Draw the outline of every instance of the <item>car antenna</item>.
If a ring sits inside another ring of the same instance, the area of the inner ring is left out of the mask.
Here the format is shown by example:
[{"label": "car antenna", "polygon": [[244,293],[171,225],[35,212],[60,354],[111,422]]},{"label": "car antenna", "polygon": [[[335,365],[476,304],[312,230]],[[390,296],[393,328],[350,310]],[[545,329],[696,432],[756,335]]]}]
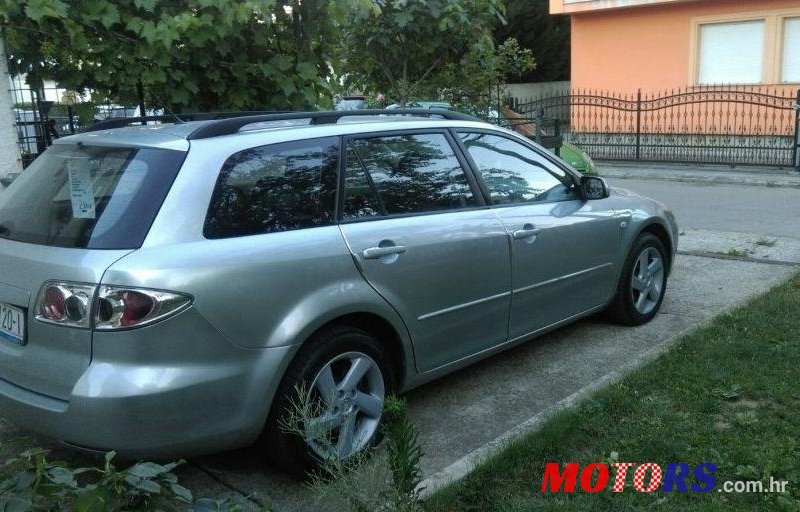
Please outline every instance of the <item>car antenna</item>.
[{"label": "car antenna", "polygon": [[164,110],[168,115],[176,120],[176,124],[182,124],[186,122],[182,119],[171,110],[165,101],[159,96],[153,95],[154,98],[159,101],[162,105]]}]

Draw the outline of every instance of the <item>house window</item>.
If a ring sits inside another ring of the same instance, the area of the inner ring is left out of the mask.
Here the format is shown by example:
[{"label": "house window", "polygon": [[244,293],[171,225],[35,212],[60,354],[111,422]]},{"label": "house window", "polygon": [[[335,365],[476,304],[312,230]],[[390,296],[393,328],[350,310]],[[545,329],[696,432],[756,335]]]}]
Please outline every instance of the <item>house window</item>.
[{"label": "house window", "polygon": [[783,36],[783,51],[781,81],[785,83],[795,83],[800,82],[800,17],[784,19]]},{"label": "house window", "polygon": [[699,73],[698,80],[699,85],[724,84],[754,84],[763,82],[765,31],[765,20],[704,24],[700,25]]}]

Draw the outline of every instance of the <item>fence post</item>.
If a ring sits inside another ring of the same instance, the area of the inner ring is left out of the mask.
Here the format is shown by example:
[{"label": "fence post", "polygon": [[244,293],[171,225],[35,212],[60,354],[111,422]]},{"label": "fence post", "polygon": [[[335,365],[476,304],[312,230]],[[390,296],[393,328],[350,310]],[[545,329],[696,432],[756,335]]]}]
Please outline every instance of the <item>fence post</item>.
[{"label": "fence post", "polygon": [[73,108],[71,105],[67,105],[68,123],[69,129],[71,134],[75,134],[76,130],[75,131],[74,114]]},{"label": "fence post", "polygon": [[144,96],[143,85],[140,79],[137,83],[137,93],[139,101],[139,108],[142,126],[147,124],[145,117],[146,117],[146,110]]},{"label": "fence post", "polygon": [[635,159],[640,161],[640,153],[641,131],[641,89],[637,89],[637,107],[636,134],[636,138]]},{"label": "fence post", "polygon": [[795,140],[794,150],[793,154],[794,158],[795,170],[800,173],[800,89],[798,89],[795,107],[795,112],[796,116],[795,121],[795,132],[794,136]]}]

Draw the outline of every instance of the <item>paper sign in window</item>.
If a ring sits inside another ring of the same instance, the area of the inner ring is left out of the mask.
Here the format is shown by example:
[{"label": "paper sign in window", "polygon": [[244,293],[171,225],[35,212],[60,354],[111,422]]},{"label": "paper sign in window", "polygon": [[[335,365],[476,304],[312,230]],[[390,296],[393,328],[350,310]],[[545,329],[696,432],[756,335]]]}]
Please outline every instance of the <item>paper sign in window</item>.
[{"label": "paper sign in window", "polygon": [[73,218],[94,219],[96,218],[94,195],[92,187],[92,179],[90,169],[85,164],[85,160],[67,160],[66,165],[68,174],[70,199],[72,208]]}]

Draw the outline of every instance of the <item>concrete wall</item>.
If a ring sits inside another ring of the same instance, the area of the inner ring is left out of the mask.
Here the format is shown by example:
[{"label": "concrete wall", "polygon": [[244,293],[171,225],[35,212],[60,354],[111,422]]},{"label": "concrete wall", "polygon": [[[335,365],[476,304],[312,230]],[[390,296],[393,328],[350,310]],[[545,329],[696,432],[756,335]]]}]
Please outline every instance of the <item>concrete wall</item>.
[{"label": "concrete wall", "polygon": [[17,133],[15,123],[15,118],[12,108],[12,100],[9,88],[9,82],[6,57],[3,44],[2,33],[0,33],[0,177],[14,173],[18,173],[22,171]]},{"label": "concrete wall", "polygon": [[564,92],[568,92],[570,88],[570,81],[558,81],[556,82],[524,83],[514,84],[508,84],[503,87],[503,96],[507,96],[519,98],[522,101],[529,98],[535,98],[547,95],[553,95]]}]

